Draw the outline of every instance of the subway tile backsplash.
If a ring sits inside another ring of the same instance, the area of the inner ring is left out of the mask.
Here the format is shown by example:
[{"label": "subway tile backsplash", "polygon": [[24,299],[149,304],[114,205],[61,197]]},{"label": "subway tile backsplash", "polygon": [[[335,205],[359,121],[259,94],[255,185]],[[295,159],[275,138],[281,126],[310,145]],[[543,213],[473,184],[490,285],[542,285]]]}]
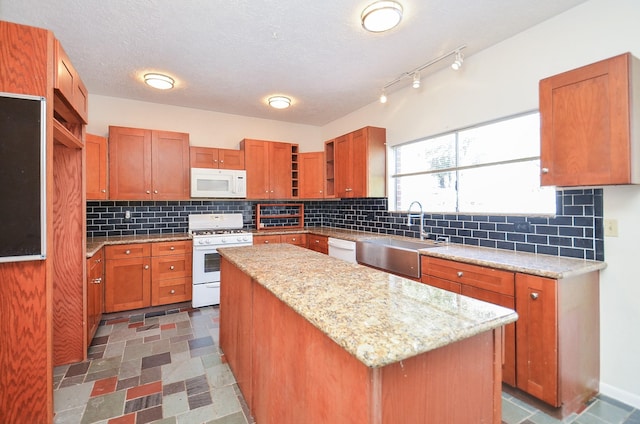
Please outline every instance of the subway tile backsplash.
[{"label": "subway tile backsplash", "polygon": [[[454,243],[585,259],[604,260],[603,221],[603,189],[568,189],[557,191],[557,213],[553,217],[452,214],[425,214],[424,226],[431,238],[446,236]],[[255,205],[266,201],[230,200],[194,200],[190,201],[87,201],[87,237],[187,232],[188,214],[209,213],[243,213],[245,229],[254,229],[256,225]],[[305,226],[321,226],[419,238],[419,225],[407,226],[407,214],[387,211],[387,198],[360,198],[352,199],[313,201],[303,201]],[[124,218],[128,210],[131,218]],[[268,203],[292,203],[288,201]]]}]

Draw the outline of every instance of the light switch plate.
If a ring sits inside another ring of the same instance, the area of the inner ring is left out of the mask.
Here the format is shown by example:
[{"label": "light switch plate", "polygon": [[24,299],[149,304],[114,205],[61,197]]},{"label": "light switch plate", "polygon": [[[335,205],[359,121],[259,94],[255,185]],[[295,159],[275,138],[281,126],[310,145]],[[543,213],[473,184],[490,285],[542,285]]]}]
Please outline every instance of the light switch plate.
[{"label": "light switch plate", "polygon": [[604,236],[611,237],[618,237],[618,221],[615,219],[604,219]]}]

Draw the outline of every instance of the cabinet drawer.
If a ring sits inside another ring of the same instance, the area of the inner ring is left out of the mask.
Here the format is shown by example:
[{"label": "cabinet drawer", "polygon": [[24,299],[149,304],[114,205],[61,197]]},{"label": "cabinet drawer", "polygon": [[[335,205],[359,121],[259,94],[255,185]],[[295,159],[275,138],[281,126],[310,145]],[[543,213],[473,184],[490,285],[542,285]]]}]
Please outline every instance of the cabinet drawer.
[{"label": "cabinet drawer", "polygon": [[423,256],[422,261],[422,273],[428,275],[439,278],[452,281],[486,290],[492,291],[510,296],[514,296],[514,290],[515,280],[514,273],[481,266],[440,259],[427,256]]},{"label": "cabinet drawer", "polygon": [[177,255],[178,254],[191,254],[192,250],[192,240],[181,240],[183,241],[160,242],[152,243],[151,248],[152,256]]},{"label": "cabinet drawer", "polygon": [[107,260],[114,259],[118,259],[138,257],[149,256],[151,252],[151,248],[149,243],[139,243],[137,244],[129,244],[106,246],[105,248],[106,258]]},{"label": "cabinet drawer", "polygon": [[161,280],[182,277],[190,277],[192,274],[192,256],[184,254],[182,255],[152,257],[152,276],[153,280]]},{"label": "cabinet drawer", "polygon": [[154,281],[152,285],[152,305],[154,306],[189,301],[192,299],[192,281],[190,277],[183,277],[158,281]]},{"label": "cabinet drawer", "polygon": [[281,241],[281,236],[279,235],[259,235],[253,237],[253,243],[254,245],[263,244],[267,244],[280,243]]},{"label": "cabinet drawer", "polygon": [[423,274],[421,281],[426,284],[435,287],[452,292],[457,293],[461,293],[461,284],[457,282],[450,281],[428,275]]},{"label": "cabinet drawer", "polygon": [[328,237],[310,234],[308,237],[308,248],[322,253],[328,254]]},{"label": "cabinet drawer", "polygon": [[283,243],[287,243],[306,247],[307,237],[306,239],[306,234],[286,234],[281,236],[281,240]]}]

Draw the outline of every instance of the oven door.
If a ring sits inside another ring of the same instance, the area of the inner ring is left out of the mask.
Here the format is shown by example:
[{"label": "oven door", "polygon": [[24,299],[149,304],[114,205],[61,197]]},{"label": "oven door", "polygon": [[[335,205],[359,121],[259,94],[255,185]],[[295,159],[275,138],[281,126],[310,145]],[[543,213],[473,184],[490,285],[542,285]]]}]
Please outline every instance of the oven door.
[{"label": "oven door", "polygon": [[193,246],[193,271],[192,276],[193,280],[193,284],[218,283],[220,280],[220,256],[215,248],[208,246]]}]

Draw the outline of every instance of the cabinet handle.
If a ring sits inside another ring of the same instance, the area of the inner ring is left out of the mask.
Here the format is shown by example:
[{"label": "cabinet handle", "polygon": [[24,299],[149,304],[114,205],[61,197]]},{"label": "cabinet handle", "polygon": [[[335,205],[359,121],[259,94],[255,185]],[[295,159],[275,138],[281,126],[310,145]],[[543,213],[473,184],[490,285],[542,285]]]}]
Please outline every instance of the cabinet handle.
[{"label": "cabinet handle", "polygon": [[100,284],[102,280],[102,278],[96,278],[91,281],[95,284]]},{"label": "cabinet handle", "polygon": [[170,294],[175,294],[175,290],[173,288],[171,291],[170,289]]},{"label": "cabinet handle", "polygon": [[154,190],[154,194],[158,194],[158,190]]},{"label": "cabinet handle", "polygon": [[102,260],[101,259],[97,259],[96,258],[95,263],[100,263]]},{"label": "cabinet handle", "polygon": [[169,269],[172,270],[176,269],[175,268],[172,264]]},{"label": "cabinet handle", "polygon": [[101,191],[102,193],[106,193],[106,189],[102,189]]},{"label": "cabinet handle", "polygon": [[132,252],[130,250],[126,250],[125,253],[127,255],[128,255]]},{"label": "cabinet handle", "polygon": [[151,193],[150,190],[146,190],[146,194],[150,194]]},{"label": "cabinet handle", "polygon": [[214,158],[213,163],[217,163],[218,161],[219,160],[215,159]]},{"label": "cabinet handle", "polygon": [[264,243],[264,244],[268,244],[269,242],[269,240],[265,240]]},{"label": "cabinet handle", "polygon": [[295,242],[296,240],[296,238],[292,238],[292,241]]},{"label": "cabinet handle", "polygon": [[539,293],[536,293],[534,292],[530,294],[531,299],[533,300],[537,300],[539,297]]},{"label": "cabinet handle", "polygon": [[463,277],[464,273],[462,271],[458,271],[457,274],[457,275],[459,278]]},{"label": "cabinet handle", "polygon": [[544,175],[545,174],[549,173],[549,168],[543,167],[542,169],[541,167],[541,171]]},{"label": "cabinet handle", "polygon": [[171,251],[175,250],[175,248],[176,247],[172,246],[170,248]]},{"label": "cabinet handle", "polygon": [[145,265],[144,268],[146,270],[150,269],[149,268],[149,265]]},{"label": "cabinet handle", "polygon": [[224,163],[224,160],[220,160],[220,163]]}]

